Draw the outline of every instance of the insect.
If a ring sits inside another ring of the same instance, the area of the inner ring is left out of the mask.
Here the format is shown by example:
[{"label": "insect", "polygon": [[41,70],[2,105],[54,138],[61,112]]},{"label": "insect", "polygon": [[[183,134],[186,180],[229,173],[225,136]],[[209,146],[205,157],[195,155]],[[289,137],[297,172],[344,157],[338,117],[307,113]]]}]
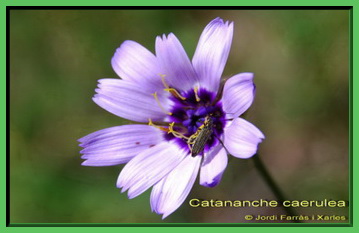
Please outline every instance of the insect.
[{"label": "insect", "polygon": [[209,139],[211,139],[213,131],[213,127],[215,126],[213,121],[212,114],[210,114],[205,117],[203,124],[199,127],[198,128],[196,132],[189,137],[186,136],[179,132],[178,132],[173,129],[174,125],[174,122],[170,124],[170,125],[167,131],[169,133],[171,133],[176,137],[186,140],[188,146],[191,153],[191,156],[194,157],[203,152],[205,146]]},{"label": "insect", "polygon": [[188,138],[187,143],[189,145],[191,153],[191,156],[194,157],[199,154],[203,151],[206,144],[211,137],[213,132],[213,125],[214,127],[213,120],[210,114],[205,117],[204,123],[199,127],[195,133]]}]

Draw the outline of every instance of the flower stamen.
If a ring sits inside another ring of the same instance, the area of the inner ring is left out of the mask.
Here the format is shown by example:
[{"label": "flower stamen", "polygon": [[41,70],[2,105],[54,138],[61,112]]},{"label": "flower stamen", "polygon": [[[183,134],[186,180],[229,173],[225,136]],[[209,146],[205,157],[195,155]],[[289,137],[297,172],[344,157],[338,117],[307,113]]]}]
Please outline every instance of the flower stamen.
[{"label": "flower stamen", "polygon": [[162,82],[165,87],[165,89],[163,90],[170,92],[173,96],[177,98],[177,99],[186,100],[186,98],[181,95],[176,89],[172,88],[166,83],[165,79],[165,75],[161,74],[160,74]]},{"label": "flower stamen", "polygon": [[179,94],[179,93],[176,89],[172,88],[167,88],[163,90],[170,92],[173,96],[177,98],[177,99],[186,100],[186,98]]},{"label": "flower stamen", "polygon": [[160,126],[154,124],[150,118],[149,117],[149,121],[148,125],[151,126],[155,126],[153,127],[157,128],[161,130],[169,133],[169,128],[167,128]]},{"label": "flower stamen", "polygon": [[172,115],[172,113],[165,110],[165,109],[159,100],[157,94],[157,92],[154,93],[150,95],[153,95],[158,105],[163,112],[168,115]]},{"label": "flower stamen", "polygon": [[173,122],[169,124],[168,132],[169,133],[167,134],[172,133],[175,137],[188,140],[189,138],[184,135],[181,133],[174,130],[173,127],[175,123],[176,122]]},{"label": "flower stamen", "polygon": [[194,87],[194,91],[196,100],[198,102],[200,102],[200,99],[198,95],[198,87],[196,87],[198,86]]},{"label": "flower stamen", "polygon": [[165,81],[165,77],[167,76],[163,74],[159,74],[159,75],[161,78],[161,80],[164,86],[168,89],[170,88],[169,86]]}]

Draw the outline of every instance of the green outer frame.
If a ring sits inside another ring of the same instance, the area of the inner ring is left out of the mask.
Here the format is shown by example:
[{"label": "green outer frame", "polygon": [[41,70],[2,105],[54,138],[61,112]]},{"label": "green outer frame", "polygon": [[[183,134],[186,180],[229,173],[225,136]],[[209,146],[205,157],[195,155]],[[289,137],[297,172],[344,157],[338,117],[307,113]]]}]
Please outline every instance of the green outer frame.
[{"label": "green outer frame", "polygon": [[[51,232],[59,232],[65,230],[57,227],[69,227],[65,231],[87,231],[85,233],[98,232],[97,227],[103,227],[103,231],[111,232],[118,231],[115,227],[132,227],[126,229],[131,230],[143,230],[143,227],[150,227],[149,230],[159,232],[169,230],[173,232],[179,231],[176,227],[187,227],[191,228],[200,227],[209,232],[219,229],[211,227],[225,227],[227,232],[238,231],[237,227],[246,227],[246,231],[253,232],[263,230],[263,227],[271,227],[265,230],[278,232],[283,231],[288,231],[287,227],[291,227],[290,232],[301,232],[303,229],[296,229],[303,227],[312,229],[316,231],[337,232],[336,227],[344,227],[339,231],[354,231],[359,226],[353,224],[354,211],[358,211],[358,206],[353,198],[357,192],[357,187],[352,185],[354,185],[353,178],[359,174],[354,168],[357,163],[353,155],[358,150],[358,146],[352,143],[358,129],[352,120],[357,118],[359,108],[352,103],[358,99],[358,94],[353,91],[359,87],[354,78],[356,74],[353,65],[353,59],[358,56],[358,48],[353,46],[353,41],[357,41],[359,28],[353,27],[353,22],[357,22],[359,17],[354,11],[356,4],[359,8],[359,1],[351,0],[329,0],[325,1],[317,0],[308,0],[294,1],[276,0],[272,1],[262,0],[249,1],[239,0],[225,0],[221,2],[221,7],[228,6],[247,6],[264,8],[269,6],[305,7],[347,6],[350,10],[350,67],[350,82],[349,99],[350,107],[349,122],[350,134],[349,147],[350,157],[349,161],[350,165],[350,205],[349,209],[350,223],[248,223],[158,223],[139,223],[105,224],[95,223],[91,224],[87,223],[57,223],[53,224],[39,223],[30,224],[28,223],[7,225],[7,215],[5,210],[0,213],[2,221],[0,225],[0,231],[5,231],[18,232],[24,230],[27,232],[37,232],[48,231],[47,227],[52,227]],[[76,6],[80,7],[97,6],[159,6],[163,5],[172,6],[216,6],[217,1],[197,1],[197,3],[189,0],[176,1],[165,1],[161,0],[151,1],[142,0],[134,2],[121,2],[114,0],[103,0],[99,2],[91,0],[86,2],[79,0],[55,0],[51,1],[41,0],[34,0],[30,2],[26,0],[4,0],[0,2],[1,12],[1,18],[5,23],[0,24],[1,32],[5,34],[1,38],[3,46],[1,48],[1,64],[0,69],[9,76],[7,66],[8,64],[6,59],[7,49],[6,42],[8,38],[6,26],[6,18],[7,10],[9,6],[21,6],[25,7],[32,6]],[[3,122],[6,122],[6,126],[3,124],[1,147],[8,152],[8,140],[9,106],[7,101],[9,100],[8,85],[7,79],[2,79],[1,84],[2,90],[0,94],[6,109],[6,114],[1,115]],[[9,186],[6,182],[6,176],[2,176],[0,180],[1,187],[6,187],[1,194],[2,200],[1,205],[3,211],[7,208],[6,201],[7,196],[6,192]],[[6,165],[10,161],[3,155],[1,169],[3,174],[8,172]],[[316,227],[325,227],[324,229]]]}]

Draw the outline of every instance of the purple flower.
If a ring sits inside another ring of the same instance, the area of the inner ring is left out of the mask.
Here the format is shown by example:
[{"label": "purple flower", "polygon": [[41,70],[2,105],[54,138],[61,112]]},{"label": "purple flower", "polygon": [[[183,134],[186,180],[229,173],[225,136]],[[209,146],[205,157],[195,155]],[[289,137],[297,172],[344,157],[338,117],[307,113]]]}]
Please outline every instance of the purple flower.
[{"label": "purple flower", "polygon": [[153,186],[151,196],[151,207],[153,211],[166,217],[177,209],[187,197],[198,175],[200,184],[207,187],[214,187],[219,183],[227,164],[227,153],[239,158],[249,158],[256,153],[258,144],[265,138],[262,132],[249,122],[239,117],[249,108],[253,101],[255,92],[252,73],[240,73],[228,79],[223,86],[219,83],[230,49],[233,33],[233,23],[225,22],[217,17],[207,25],[200,38],[193,58],[191,62],[181,44],[173,33],[156,37],[155,55],[134,41],[125,41],[116,51],[112,59],[113,70],[123,79],[101,79],[93,99],[98,105],[117,116],[141,123],[137,124],[112,127],[95,132],[79,139],[85,166],[109,166],[127,163],[118,177],[117,187],[122,188],[122,192],[128,191],[128,198],[134,198]]}]

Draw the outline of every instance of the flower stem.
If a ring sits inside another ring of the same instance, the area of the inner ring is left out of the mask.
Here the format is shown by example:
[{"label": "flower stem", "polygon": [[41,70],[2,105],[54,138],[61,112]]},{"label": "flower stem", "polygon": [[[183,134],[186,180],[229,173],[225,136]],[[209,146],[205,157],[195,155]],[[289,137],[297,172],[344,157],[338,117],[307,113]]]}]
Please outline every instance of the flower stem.
[{"label": "flower stem", "polygon": [[[270,174],[264,164],[260,158],[259,154],[256,154],[252,157],[254,162],[255,166],[262,177],[267,184],[268,186],[276,197],[279,203],[284,203],[282,202],[289,199],[286,199],[283,193]],[[289,207],[284,207],[285,212],[290,216],[298,216],[296,212],[293,208]],[[298,220],[293,220],[291,221],[300,223],[302,221]]]}]

